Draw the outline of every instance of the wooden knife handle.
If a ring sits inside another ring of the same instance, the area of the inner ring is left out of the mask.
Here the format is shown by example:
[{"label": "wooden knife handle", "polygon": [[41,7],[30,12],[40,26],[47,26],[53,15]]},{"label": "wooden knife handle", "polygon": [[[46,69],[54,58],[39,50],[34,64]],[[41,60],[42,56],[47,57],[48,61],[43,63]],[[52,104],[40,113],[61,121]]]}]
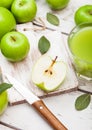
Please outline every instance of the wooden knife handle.
[{"label": "wooden knife handle", "polygon": [[39,100],[35,102],[31,105],[35,108],[36,108],[37,112],[38,110],[40,114],[41,112],[41,114],[48,122],[55,130],[68,130],[55,116],[54,114],[53,116],[53,114],[46,106],[42,100]]}]

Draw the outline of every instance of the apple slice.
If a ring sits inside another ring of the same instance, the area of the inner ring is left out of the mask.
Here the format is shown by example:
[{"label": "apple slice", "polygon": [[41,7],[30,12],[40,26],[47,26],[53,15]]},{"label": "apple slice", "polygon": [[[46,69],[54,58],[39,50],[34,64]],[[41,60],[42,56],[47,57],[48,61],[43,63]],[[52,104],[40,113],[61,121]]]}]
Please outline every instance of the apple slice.
[{"label": "apple slice", "polygon": [[37,62],[34,66],[32,73],[32,79],[33,83],[41,89],[48,92],[53,91],[59,87],[65,78],[66,74],[66,70],[67,70],[66,64],[62,61],[57,61],[57,55],[53,61],[51,57],[47,55],[44,55],[40,57]]}]

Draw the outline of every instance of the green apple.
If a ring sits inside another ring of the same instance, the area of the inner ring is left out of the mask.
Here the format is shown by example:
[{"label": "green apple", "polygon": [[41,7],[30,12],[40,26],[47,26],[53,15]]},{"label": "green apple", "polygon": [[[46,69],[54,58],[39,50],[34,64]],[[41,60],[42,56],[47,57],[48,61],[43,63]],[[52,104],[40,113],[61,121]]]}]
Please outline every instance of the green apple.
[{"label": "green apple", "polygon": [[46,0],[46,1],[50,7],[54,10],[59,10],[65,8],[68,4],[70,0]]},{"label": "green apple", "polygon": [[13,1],[14,0],[0,0],[0,7],[4,7],[9,9],[10,8]]},{"label": "green apple", "polygon": [[16,25],[16,22],[14,17],[12,13],[7,9],[3,7],[0,7],[0,39],[1,41],[2,36],[8,32],[9,32],[14,29],[15,29]]},{"label": "green apple", "polygon": [[2,115],[6,109],[8,104],[8,96],[7,91],[5,91],[1,93],[0,96],[0,115]]},{"label": "green apple", "polygon": [[66,72],[67,68],[65,63],[62,61],[57,61],[57,56],[53,61],[51,57],[45,54],[46,55],[42,55],[37,61],[33,68],[32,75],[32,79],[33,83],[41,89],[48,92],[53,91],[59,87],[65,78],[66,76]]},{"label": "green apple", "polygon": [[82,6],[76,10],[75,15],[74,13],[74,18],[76,25],[86,22],[92,22],[92,5],[86,5]]},{"label": "green apple", "polygon": [[14,2],[13,2],[11,7],[11,11],[15,17],[18,23],[22,23],[31,21],[35,18],[37,10],[36,2],[33,0],[14,0]]},{"label": "green apple", "polygon": [[22,60],[26,57],[28,53],[30,48],[30,44],[27,38],[24,34],[20,33],[21,32],[11,31],[13,32],[9,32],[2,37],[0,47],[1,47],[1,51],[4,56],[10,61],[15,62]]}]

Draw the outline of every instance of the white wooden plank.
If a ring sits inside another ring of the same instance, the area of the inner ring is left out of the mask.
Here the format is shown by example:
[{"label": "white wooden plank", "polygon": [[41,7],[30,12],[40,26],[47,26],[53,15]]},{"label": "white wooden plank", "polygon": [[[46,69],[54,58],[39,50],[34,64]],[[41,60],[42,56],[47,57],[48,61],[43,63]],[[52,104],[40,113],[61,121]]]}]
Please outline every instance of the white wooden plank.
[{"label": "white wooden plank", "polygon": [[78,77],[79,85],[78,89],[83,92],[89,93],[92,94],[92,80],[85,79],[82,77]]},{"label": "white wooden plank", "polygon": [[[70,1],[67,7],[63,9],[58,11],[54,11],[50,9],[50,8],[46,2],[45,0],[37,0],[36,3],[37,1],[38,12],[37,10],[36,20],[38,20],[33,22],[39,25],[44,25],[40,22],[39,22],[38,18],[40,17],[44,22],[46,26],[46,27],[56,30],[66,33],[69,33],[71,30],[75,25],[74,18],[74,14],[77,9],[81,6],[85,5],[86,4],[92,4],[92,0],[70,0]],[[60,25],[59,26],[55,26],[51,24],[46,20],[46,16],[47,12],[50,12],[56,15],[56,17],[57,15],[60,21]]]},{"label": "white wooden plank", "polygon": [[[19,25],[18,30],[19,31],[23,33],[28,37],[31,47],[28,57],[24,60],[18,63],[12,63],[8,61],[0,54],[1,59],[0,62],[2,70],[4,73],[8,73],[12,76],[16,78],[18,80],[24,85],[30,89],[34,93],[38,96],[41,97],[49,96],[61,93],[72,91],[77,89],[78,83],[75,73],[71,65],[71,63],[68,56],[65,48],[64,45],[63,37],[60,32],[54,31],[48,31],[48,30],[37,33],[32,31],[23,31],[23,26],[21,30]],[[47,93],[41,90],[32,83],[31,78],[32,68],[34,64],[41,55],[38,49],[38,42],[40,37],[43,36],[43,35],[47,37],[51,44],[51,47],[47,54],[55,58],[56,54],[58,56],[58,60],[63,60],[67,65],[67,75],[65,80],[59,89],[53,92]],[[21,103],[25,100],[18,94],[20,93],[16,92],[13,88],[8,90],[9,93],[10,103],[17,104],[14,102],[19,102]],[[25,27],[27,25],[23,25],[25,29]],[[6,64],[8,69],[4,69],[6,68]]]},{"label": "white wooden plank", "polygon": [[0,121],[0,129],[3,130],[23,130],[15,126],[11,125],[11,123],[7,123],[2,121]]},{"label": "white wooden plank", "polygon": [[[83,93],[79,92],[73,92],[71,93],[65,94],[53,97],[47,98],[44,99],[44,101],[47,106],[55,115],[68,129],[69,130],[92,130],[92,100],[88,108],[84,110],[79,112],[75,110],[75,105],[74,107],[75,99]],[[22,129],[23,130],[37,130],[39,128],[40,130],[44,129],[45,130],[53,130],[44,119],[40,116],[39,115],[31,106],[26,104],[21,104],[23,105],[12,106],[14,107],[8,107],[8,108],[2,117],[0,117],[0,120],[17,127]]]},{"label": "white wooden plank", "polygon": [[12,130],[12,129],[2,125],[0,125],[0,130]]},{"label": "white wooden plank", "polygon": [[[51,110],[68,128],[68,130],[92,130],[92,100],[88,108],[80,112],[77,112],[74,107],[74,102],[77,97],[82,93],[78,92],[73,92],[75,93],[71,93],[58,96],[54,97],[46,98],[44,100],[47,105]],[[37,130],[39,127],[39,129],[50,130],[52,129],[31,107],[26,104],[22,104],[24,105],[20,105],[12,107],[8,107],[8,108],[4,114],[0,118],[0,120],[16,126],[24,130]],[[66,19],[67,17],[67,22],[65,19],[62,24],[62,22],[61,21],[62,31],[63,31],[67,33],[70,31],[74,24],[73,21],[73,15],[68,16],[68,11],[74,9],[74,10],[78,8],[80,6],[88,3],[92,4],[92,0],[71,0],[71,4],[70,8],[66,13],[62,14]],[[24,74],[24,70],[21,69],[24,68],[24,65],[20,65],[22,64],[20,62],[19,65],[15,64],[12,67],[11,63],[7,62],[1,54],[0,55],[0,66],[2,61],[3,62],[2,65],[4,65],[3,71],[8,72],[18,79],[19,81],[20,79],[20,72],[18,72],[17,68],[20,69],[21,73],[23,72],[23,76]],[[39,17],[40,16],[44,14],[45,14],[45,7],[46,5],[41,4],[41,6],[39,6],[39,10],[37,11],[41,11],[41,15],[39,13]],[[25,63],[25,62],[21,62],[27,66],[28,67],[30,68],[29,66],[30,62],[29,64],[27,64],[28,58],[34,62],[35,62],[34,50],[33,52],[32,59],[29,58],[29,55],[27,59],[26,60],[26,65]],[[15,102],[15,94],[16,92],[11,90],[12,96],[11,98],[14,98],[11,102]],[[0,130],[12,130],[10,129],[0,125]],[[30,34],[30,37],[35,35],[36,37],[39,33],[39,30],[37,34],[33,32],[32,33],[34,34]],[[44,3],[44,0],[35,0],[37,1],[35,2]],[[35,27],[31,26],[31,31],[35,29],[33,28]],[[68,59],[70,63],[69,65],[71,66],[71,63],[69,59]],[[24,85],[25,83],[25,81],[21,81],[23,82]],[[34,43],[36,43],[34,38]],[[21,26],[20,29],[22,32]],[[52,29],[51,25],[49,25]],[[28,25],[27,28],[29,28],[30,29]],[[16,74],[15,72],[14,70],[16,70]],[[24,78],[25,79],[26,79],[25,75]],[[42,16],[44,17],[46,15]],[[30,22],[29,25],[31,24]],[[66,39],[65,36],[64,38]],[[42,9],[43,7],[43,11]],[[37,26],[36,28],[38,28]],[[20,96],[19,98],[21,98]],[[17,101],[19,101],[18,99]],[[60,13],[61,15],[61,12]],[[38,15],[37,16],[38,18]],[[24,26],[23,27],[24,29]],[[71,116],[72,115],[74,116]]]}]

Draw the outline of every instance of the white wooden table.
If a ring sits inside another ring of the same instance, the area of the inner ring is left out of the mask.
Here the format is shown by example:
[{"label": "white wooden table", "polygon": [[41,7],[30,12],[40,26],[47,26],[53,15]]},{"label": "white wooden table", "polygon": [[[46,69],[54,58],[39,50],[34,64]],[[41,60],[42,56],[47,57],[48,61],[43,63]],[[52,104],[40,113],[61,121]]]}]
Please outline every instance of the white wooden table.
[{"label": "white wooden table", "polygon": [[[82,94],[82,92],[76,91],[72,92],[71,92],[64,94],[57,95],[45,98],[43,100],[48,107],[56,116],[68,129],[69,130],[92,130],[92,100],[91,102],[87,109],[86,109],[82,111],[76,111],[74,106],[75,100],[78,96]],[[8,106],[8,107],[4,114],[0,117],[0,121],[1,121],[12,126],[16,127],[16,130],[20,130],[18,129],[25,130],[52,130],[52,129],[42,117],[40,117],[38,113],[30,106],[26,103],[21,104],[12,106]],[[33,30],[35,28],[37,29],[39,25],[42,26],[44,25],[41,23],[39,23],[38,17],[40,17],[44,22],[46,27],[50,29],[51,30],[55,30],[60,33],[63,32],[64,41],[66,42],[67,40],[67,35],[64,34],[68,34],[75,25],[74,20],[74,13],[76,9],[83,5],[88,4],[92,4],[92,0],[70,0],[69,6],[61,11],[57,11],[53,12],[53,13],[59,17],[60,21],[60,26],[58,27],[52,25],[46,21],[46,14],[47,12],[51,12],[53,11],[49,8],[45,2],[45,0],[36,0],[38,9],[38,10],[35,22],[34,20],[33,23],[35,24],[30,23],[30,24]],[[0,125],[0,130],[12,130],[12,128],[7,127],[3,125]],[[28,29],[30,29],[29,27],[28,25]],[[39,34],[39,30],[37,33]],[[15,130],[14,127],[13,130]]]}]

